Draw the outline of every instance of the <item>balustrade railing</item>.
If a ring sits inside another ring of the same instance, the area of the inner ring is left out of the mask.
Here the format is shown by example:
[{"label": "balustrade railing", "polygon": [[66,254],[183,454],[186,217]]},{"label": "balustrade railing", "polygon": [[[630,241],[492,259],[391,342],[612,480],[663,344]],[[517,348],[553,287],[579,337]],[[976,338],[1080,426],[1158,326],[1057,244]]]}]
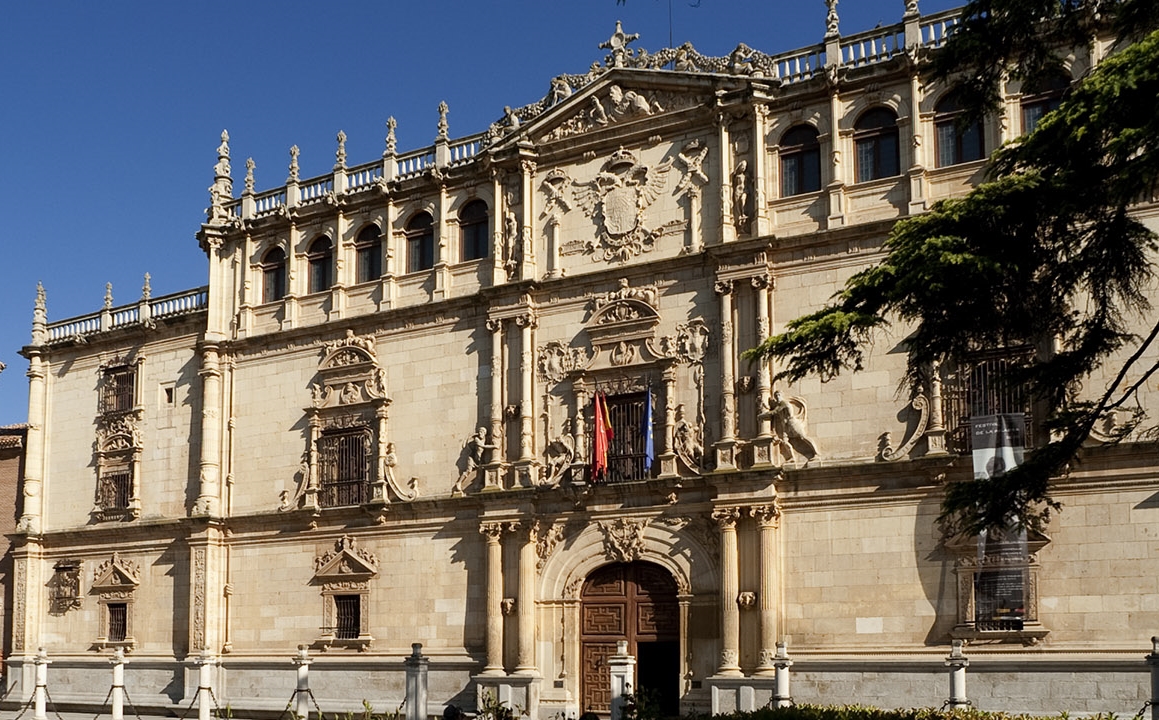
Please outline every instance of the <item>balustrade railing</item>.
[{"label": "balustrade railing", "polygon": [[467,138],[465,138],[450,145],[450,164],[454,166],[465,164],[475,157],[481,146],[482,135],[477,135]]},{"label": "balustrade railing", "polygon": [[198,311],[206,308],[208,304],[208,289],[205,287],[161,297],[150,302],[150,316],[155,319],[169,317]]},{"label": "balustrade railing", "polygon": [[825,54],[823,46],[819,45],[814,47],[775,57],[774,62],[778,76],[784,83],[789,84],[810,79],[825,66]]},{"label": "balustrade railing", "polygon": [[375,183],[382,175],[382,165],[380,162],[370,165],[359,166],[348,171],[347,180],[347,186],[348,190],[355,190]]},{"label": "balustrade railing", "polygon": [[49,325],[48,332],[50,342],[93,333],[100,331],[100,313],[92,314]]},{"label": "balustrade railing", "polygon": [[960,20],[957,9],[948,13],[943,13],[923,20],[919,27],[920,43],[922,47],[933,48],[941,47]]},{"label": "balustrade railing", "polygon": [[273,213],[286,206],[286,193],[284,188],[278,190],[264,193],[255,197],[255,215],[260,216]]},{"label": "balustrade railing", "polygon": [[[50,342],[62,341],[70,338],[81,337],[107,330],[129,326],[142,322],[141,302],[109,309],[109,321],[108,326],[102,329],[102,316],[105,312],[98,312],[49,324],[47,329]],[[169,318],[200,311],[206,309],[208,304],[208,287],[202,287],[161,297],[147,301],[149,318],[156,319]]]},{"label": "balustrade railing", "polygon": [[299,196],[301,204],[307,204],[318,201],[333,191],[333,176],[326,176],[326,177],[309,181],[301,187]]},{"label": "balustrade railing", "polygon": [[876,31],[872,34],[860,34],[844,40],[840,46],[840,57],[842,65],[850,67],[863,67],[874,64],[887,61],[897,54],[904,51],[904,33],[901,26],[897,26]]},{"label": "balustrade railing", "polygon": [[400,179],[416,175],[435,165],[435,154],[433,148],[427,148],[422,150],[399,157],[396,162],[396,178]]}]

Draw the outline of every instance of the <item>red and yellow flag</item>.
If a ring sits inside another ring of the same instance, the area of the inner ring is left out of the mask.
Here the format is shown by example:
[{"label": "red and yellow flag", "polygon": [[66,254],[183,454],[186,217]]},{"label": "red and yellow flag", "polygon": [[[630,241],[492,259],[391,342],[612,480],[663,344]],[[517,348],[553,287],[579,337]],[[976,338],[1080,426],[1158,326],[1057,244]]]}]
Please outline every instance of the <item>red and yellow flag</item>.
[{"label": "red and yellow flag", "polygon": [[609,445],[614,434],[607,408],[606,398],[602,392],[596,392],[593,399],[593,424],[594,428],[593,439],[592,473],[593,481],[602,481],[607,474]]}]

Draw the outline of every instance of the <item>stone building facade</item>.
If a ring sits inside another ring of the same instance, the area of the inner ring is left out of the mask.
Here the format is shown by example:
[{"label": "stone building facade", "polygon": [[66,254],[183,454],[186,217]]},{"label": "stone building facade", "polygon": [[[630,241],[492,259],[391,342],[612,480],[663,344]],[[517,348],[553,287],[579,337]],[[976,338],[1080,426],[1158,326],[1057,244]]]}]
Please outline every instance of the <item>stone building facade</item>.
[{"label": "stone building facade", "polygon": [[[793,661],[795,700],[939,706],[946,697],[943,661],[953,639],[970,640],[971,696],[982,709],[1136,711],[1148,693],[1144,642],[1159,624],[1155,445],[1095,437],[1081,467],[1055,489],[1066,507],[1046,536],[1023,537],[1016,557],[980,557],[976,539],[944,538],[936,522],[944,483],[970,475],[968,397],[1001,372],[1004,354],[936,372],[924,387],[902,390],[904,327],[882,332],[862,373],[792,385],[774,384],[774,367],[741,359],[741,352],[831,296],[851,274],[875,261],[892,224],[980,181],[987,153],[1032,124],[1058,93],[1007,84],[1004,114],[964,131],[952,95],[923,77],[923,60],[942,43],[954,13],[921,16],[911,1],[901,24],[842,37],[833,5],[822,44],[773,56],[740,45],[728,58],[705,57],[688,46],[644,54],[618,26],[589,72],[556,77],[542,101],[506,111],[485,133],[452,141],[442,106],[435,146],[400,154],[391,126],[382,160],[349,166],[341,133],[332,174],[302,180],[293,147],[286,185],[258,192],[252,162],[235,193],[228,136],[223,133],[201,245],[207,255],[207,287],[156,299],[146,283],[139,302],[49,324],[41,289],[33,318],[26,475],[15,559],[10,663],[18,697],[32,690],[32,654],[47,647],[56,702],[101,702],[112,648],[131,650],[127,681],[139,706],[183,707],[198,685],[190,661],[207,650],[220,704],[280,711],[294,686],[289,659],[301,644],[312,649],[312,687],[324,710],[397,706],[404,696],[402,662],[416,641],[430,660],[431,701],[473,707],[485,691],[539,718],[608,706],[607,658],[621,639],[638,660],[638,687],[656,692],[668,710],[731,710],[769,703],[780,642]],[[1067,57],[1071,78],[1080,76],[1108,47],[1098,39]],[[1009,397],[1002,412],[1030,410]]]}]

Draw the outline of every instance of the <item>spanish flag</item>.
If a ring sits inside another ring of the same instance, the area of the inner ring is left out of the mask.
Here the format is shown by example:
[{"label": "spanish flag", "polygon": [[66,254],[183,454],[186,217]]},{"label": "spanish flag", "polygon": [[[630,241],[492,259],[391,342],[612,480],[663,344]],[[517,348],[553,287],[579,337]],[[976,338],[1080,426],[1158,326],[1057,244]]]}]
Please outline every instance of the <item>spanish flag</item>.
[{"label": "spanish flag", "polygon": [[601,391],[594,394],[593,423],[594,427],[593,438],[592,476],[594,483],[604,480],[607,475],[609,446],[614,434],[607,408],[606,398]]}]

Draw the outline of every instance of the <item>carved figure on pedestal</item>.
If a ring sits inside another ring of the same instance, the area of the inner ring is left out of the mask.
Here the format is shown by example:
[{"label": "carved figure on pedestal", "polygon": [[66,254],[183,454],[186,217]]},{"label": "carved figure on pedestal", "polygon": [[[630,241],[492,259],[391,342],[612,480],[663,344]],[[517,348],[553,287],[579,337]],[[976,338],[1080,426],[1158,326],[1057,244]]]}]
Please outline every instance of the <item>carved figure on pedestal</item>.
[{"label": "carved figure on pedestal", "polygon": [[483,464],[484,453],[489,447],[487,440],[487,430],[483,427],[479,427],[476,432],[465,442],[465,467],[451,492],[452,496],[465,494],[465,489],[477,472],[478,468]]},{"label": "carved figure on pedestal", "polygon": [[748,206],[749,193],[748,188],[748,182],[747,161],[743,160],[736,166],[733,175],[733,209],[734,221],[738,232],[747,232],[749,223]]},{"label": "carved figure on pedestal", "polygon": [[807,437],[806,418],[806,409],[804,403],[798,398],[787,399],[779,389],[773,395],[771,406],[767,412],[771,417],[777,445],[786,461],[793,461],[797,453],[805,459],[805,464],[817,457],[818,453],[814,442]]},{"label": "carved figure on pedestal", "polygon": [[572,432],[573,425],[571,419],[567,418],[563,422],[560,435],[550,442],[546,449],[547,462],[544,471],[544,485],[554,485],[559,483],[575,458],[575,442]]},{"label": "carved figure on pedestal", "polygon": [[674,431],[675,449],[678,458],[686,465],[688,469],[695,472],[700,468],[703,457],[703,442],[701,430],[688,421],[685,416],[685,407],[682,403],[676,407],[676,419]]}]

